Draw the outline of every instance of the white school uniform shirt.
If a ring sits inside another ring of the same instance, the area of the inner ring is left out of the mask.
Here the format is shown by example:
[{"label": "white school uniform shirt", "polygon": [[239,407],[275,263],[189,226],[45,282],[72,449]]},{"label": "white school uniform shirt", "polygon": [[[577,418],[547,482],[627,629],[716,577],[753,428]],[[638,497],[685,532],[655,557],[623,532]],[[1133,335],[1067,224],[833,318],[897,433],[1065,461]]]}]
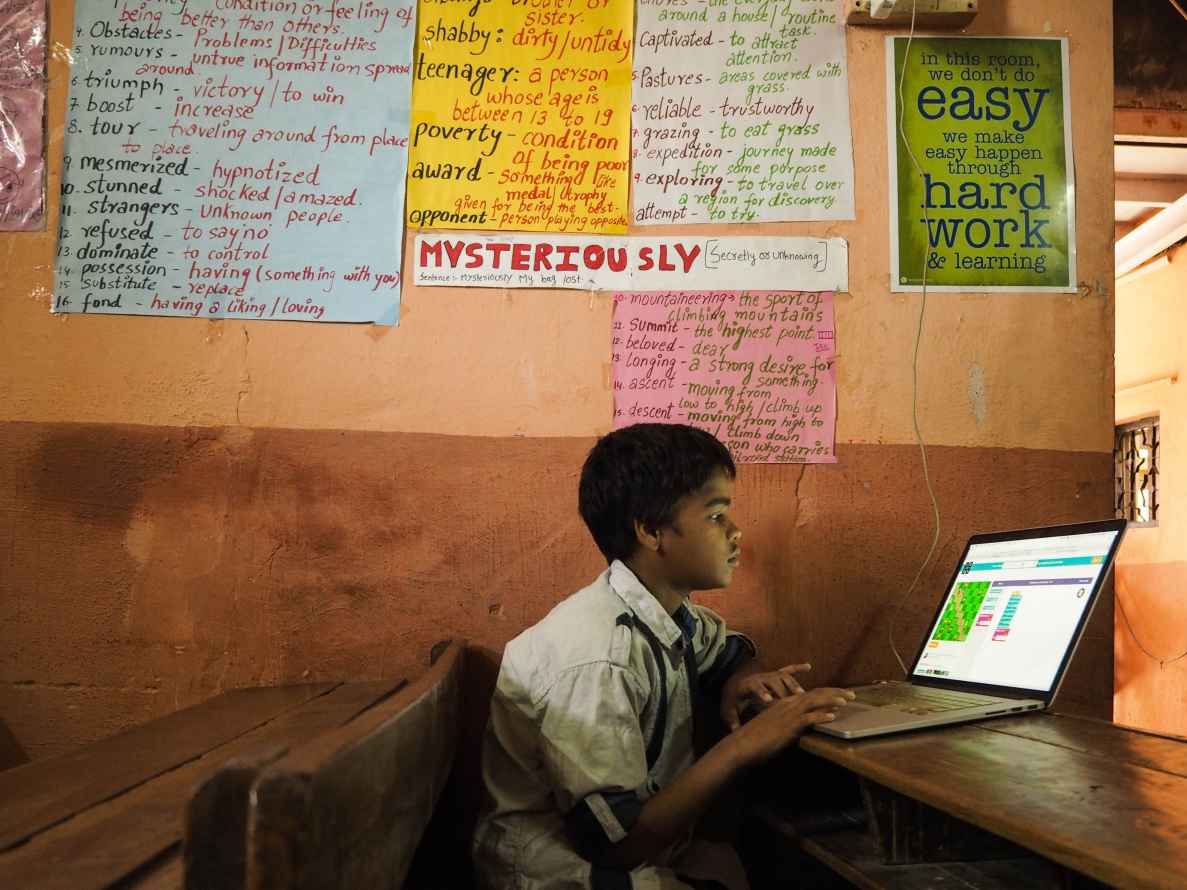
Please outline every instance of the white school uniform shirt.
[{"label": "white school uniform shirt", "polygon": [[746,636],[728,631],[721,616],[688,600],[671,616],[621,561],[616,561],[591,584],[560,603],[545,618],[508,643],[503,656],[484,742],[482,768],[487,800],[473,843],[479,885],[490,890],[649,890],[688,887],[680,878],[681,844],[657,862],[630,871],[593,868],[587,858],[626,837],[645,801],[688,769],[693,761],[693,687],[719,696],[722,682],[756,649]]}]

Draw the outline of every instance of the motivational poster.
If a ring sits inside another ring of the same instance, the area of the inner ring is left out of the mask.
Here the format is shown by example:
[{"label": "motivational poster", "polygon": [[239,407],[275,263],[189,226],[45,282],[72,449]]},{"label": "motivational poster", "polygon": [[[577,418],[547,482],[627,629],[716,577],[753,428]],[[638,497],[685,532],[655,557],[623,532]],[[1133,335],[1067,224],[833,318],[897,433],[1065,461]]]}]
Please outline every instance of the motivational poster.
[{"label": "motivational poster", "polygon": [[414,247],[415,282],[419,285],[536,288],[570,288],[586,290],[672,290],[695,282],[698,288],[735,289],[747,284],[754,287],[847,290],[847,244],[844,240],[797,237],[716,237],[712,236],[602,237],[567,235],[528,235],[438,234],[418,234]]},{"label": "motivational poster", "polygon": [[414,80],[407,218],[412,227],[609,233],[626,231],[628,207],[632,0],[464,0],[420,0]]},{"label": "motivational poster", "polygon": [[832,293],[781,291],[675,291],[616,294],[613,318],[612,349],[615,429],[640,422],[686,423],[707,430],[723,441],[739,463],[835,463],[836,376]]},{"label": "motivational poster", "polygon": [[634,67],[634,102],[632,106],[633,218],[634,224],[727,223],[854,218],[853,175],[844,21],[834,0],[639,0]]},{"label": "motivational poster", "polygon": [[79,0],[76,10],[63,169],[61,225],[53,307],[58,312],[147,314],[194,317],[396,323],[400,299],[403,187],[406,172],[414,7],[411,0],[330,0],[323,2],[228,3],[223,0],[187,0],[181,3],[101,3]]},{"label": "motivational poster", "polygon": [[44,229],[45,220],[45,113],[47,82],[45,70],[46,12],[45,0],[0,0],[0,231],[28,231]]},{"label": "motivational poster", "polygon": [[[1076,291],[1075,212],[1067,48],[1064,38],[913,38],[907,60],[907,38],[887,37],[887,68],[891,193],[891,290],[918,291],[925,281],[929,289],[952,291]],[[899,109],[899,80],[905,66]]]}]

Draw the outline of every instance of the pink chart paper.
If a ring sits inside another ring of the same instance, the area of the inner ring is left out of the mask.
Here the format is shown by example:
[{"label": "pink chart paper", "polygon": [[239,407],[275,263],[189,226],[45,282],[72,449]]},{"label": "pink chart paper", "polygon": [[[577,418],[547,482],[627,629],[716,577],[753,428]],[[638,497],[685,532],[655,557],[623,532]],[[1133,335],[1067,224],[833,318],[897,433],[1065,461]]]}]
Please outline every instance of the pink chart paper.
[{"label": "pink chart paper", "polygon": [[45,0],[0,0],[0,231],[26,231],[43,229],[44,224],[44,120],[46,89],[45,62],[46,15]]},{"label": "pink chart paper", "polygon": [[834,308],[832,292],[760,291],[672,291],[616,293],[612,338],[615,429],[641,422],[687,423],[710,431],[726,444],[739,463],[835,463],[836,402]]}]

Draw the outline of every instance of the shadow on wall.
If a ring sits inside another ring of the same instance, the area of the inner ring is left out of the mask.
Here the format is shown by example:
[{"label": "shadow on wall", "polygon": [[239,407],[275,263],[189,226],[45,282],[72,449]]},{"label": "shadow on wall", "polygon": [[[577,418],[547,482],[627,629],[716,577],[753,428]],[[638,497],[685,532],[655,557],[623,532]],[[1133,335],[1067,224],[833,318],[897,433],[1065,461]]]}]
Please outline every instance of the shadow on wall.
[{"label": "shadow on wall", "polygon": [[341,679],[364,680],[408,674],[415,656],[446,635],[494,650],[546,612],[559,595],[587,582],[601,568],[575,510],[575,475],[590,440],[534,440],[356,432],[11,423],[0,438],[1,489],[0,539],[9,551],[0,610],[0,714],[32,758],[51,756],[184,707],[229,688]]}]

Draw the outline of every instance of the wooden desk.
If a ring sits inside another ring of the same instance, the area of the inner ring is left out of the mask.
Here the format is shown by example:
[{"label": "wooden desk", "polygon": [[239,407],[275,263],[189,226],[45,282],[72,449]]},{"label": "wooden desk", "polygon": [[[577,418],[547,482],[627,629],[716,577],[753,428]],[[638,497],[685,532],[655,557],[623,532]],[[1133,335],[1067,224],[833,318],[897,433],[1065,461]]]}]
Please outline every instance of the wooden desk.
[{"label": "wooden desk", "polygon": [[[997,860],[997,870],[1032,863],[1026,886],[1092,886],[1098,882],[1117,887],[1177,890],[1187,887],[1187,740],[1155,736],[1088,719],[1042,714],[849,742],[810,732],[801,740],[801,749],[836,764],[859,777],[872,827],[881,845],[882,857],[870,857],[871,838],[853,831],[798,838],[803,849],[862,887],[920,886],[893,878],[898,867],[904,873],[935,860]],[[1000,886],[1024,886],[1006,876]]]}]

